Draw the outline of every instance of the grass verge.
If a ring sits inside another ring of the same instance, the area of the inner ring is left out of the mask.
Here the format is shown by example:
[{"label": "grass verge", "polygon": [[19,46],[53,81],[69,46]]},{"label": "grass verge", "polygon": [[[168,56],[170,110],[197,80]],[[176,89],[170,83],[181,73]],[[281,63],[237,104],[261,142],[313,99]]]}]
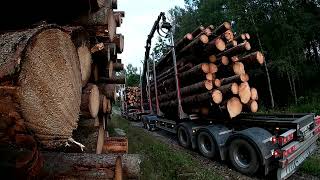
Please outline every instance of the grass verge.
[{"label": "grass verge", "polygon": [[302,172],[313,175],[319,177],[320,177],[320,157],[318,156],[313,156],[309,158],[307,158],[309,159],[305,161],[301,167],[300,170]]},{"label": "grass verge", "polygon": [[113,115],[112,119],[109,125],[109,133],[114,136],[113,128],[121,128],[126,132],[129,139],[129,153],[139,154],[143,156],[143,160],[141,166],[141,180],[160,179],[223,179],[222,177],[216,174],[214,169],[206,167],[203,167],[199,161],[195,159],[190,155],[184,152],[178,151],[159,141],[155,137],[151,136],[142,129],[130,126],[128,121],[122,118],[118,115]]}]

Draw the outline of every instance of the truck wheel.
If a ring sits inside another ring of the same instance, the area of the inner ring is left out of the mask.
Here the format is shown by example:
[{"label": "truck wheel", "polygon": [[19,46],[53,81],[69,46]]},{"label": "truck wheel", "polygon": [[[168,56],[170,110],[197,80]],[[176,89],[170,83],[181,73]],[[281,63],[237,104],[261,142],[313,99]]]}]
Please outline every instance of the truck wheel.
[{"label": "truck wheel", "polygon": [[186,147],[184,148],[189,148],[191,145],[191,139],[189,133],[188,133],[186,128],[184,126],[180,126],[177,131],[178,139],[179,142],[181,146]]},{"label": "truck wheel", "polygon": [[146,124],[146,128],[149,132],[151,129],[149,122],[147,122]]},{"label": "truck wheel", "polygon": [[215,142],[213,138],[209,133],[205,131],[201,131],[198,136],[197,139],[198,146],[199,150],[203,156],[208,157],[206,158],[211,158],[215,157],[216,153],[216,149]]},{"label": "truck wheel", "polygon": [[247,175],[251,175],[256,173],[259,167],[259,162],[258,158],[257,153],[253,146],[246,141],[242,139],[237,139],[233,141],[232,141],[229,147],[229,158],[231,163],[234,167],[236,169],[240,172]]}]

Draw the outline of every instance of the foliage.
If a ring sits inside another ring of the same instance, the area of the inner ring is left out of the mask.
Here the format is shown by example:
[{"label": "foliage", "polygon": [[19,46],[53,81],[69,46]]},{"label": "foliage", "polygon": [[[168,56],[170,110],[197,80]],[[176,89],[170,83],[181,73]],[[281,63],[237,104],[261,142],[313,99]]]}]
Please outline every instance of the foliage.
[{"label": "foliage", "polygon": [[126,85],[129,86],[139,86],[140,78],[139,74],[137,72],[137,67],[135,67],[131,64],[128,64],[126,68]]},{"label": "foliage", "polygon": [[[320,87],[318,78],[320,74],[320,8],[320,0],[314,0],[240,0],[236,1],[228,0],[185,0],[185,8],[175,7],[169,11],[170,17],[175,30],[175,39],[181,39],[186,33],[191,32],[200,25],[208,25],[212,24],[216,26],[225,21],[231,22],[236,35],[247,32],[251,35],[250,43],[253,50],[261,50],[265,55],[270,74],[276,103],[278,107],[287,106],[293,102],[298,104],[299,98],[306,95],[305,91]],[[250,72],[251,83],[260,90],[260,101],[263,105],[268,106],[270,97],[269,98],[268,87],[264,70],[262,67],[260,71]],[[157,49],[158,53],[161,50]]]}]

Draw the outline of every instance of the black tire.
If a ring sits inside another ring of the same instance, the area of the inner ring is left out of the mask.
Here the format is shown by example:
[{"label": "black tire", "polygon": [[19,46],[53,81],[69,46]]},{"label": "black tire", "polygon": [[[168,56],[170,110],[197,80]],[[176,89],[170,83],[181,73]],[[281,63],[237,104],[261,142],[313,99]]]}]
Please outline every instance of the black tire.
[{"label": "black tire", "polygon": [[236,139],[231,142],[231,143],[229,147],[229,151],[228,156],[229,154],[229,159],[233,167],[240,172],[247,175],[252,175],[256,173],[259,167],[259,162],[258,155],[254,147],[249,143],[245,140],[241,139]]},{"label": "black tire", "polygon": [[215,141],[211,135],[207,132],[206,131],[202,131],[198,134],[197,139],[198,148],[200,152],[203,156],[204,156],[208,158],[214,158],[216,155],[216,145]]},{"label": "black tire", "polygon": [[186,148],[192,147],[191,146],[191,138],[187,130],[188,129],[183,126],[180,126],[177,131],[178,139],[180,145]]}]

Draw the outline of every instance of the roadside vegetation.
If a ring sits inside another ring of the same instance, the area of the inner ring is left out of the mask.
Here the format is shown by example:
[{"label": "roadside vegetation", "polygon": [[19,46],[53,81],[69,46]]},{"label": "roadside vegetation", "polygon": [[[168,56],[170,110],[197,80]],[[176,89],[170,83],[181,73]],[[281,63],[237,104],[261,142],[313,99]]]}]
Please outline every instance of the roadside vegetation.
[{"label": "roadside vegetation", "polygon": [[177,151],[146,133],[143,129],[130,126],[128,121],[122,118],[118,115],[113,115],[111,122],[109,126],[109,132],[112,137],[112,135],[116,136],[114,128],[121,128],[126,132],[129,139],[129,153],[138,154],[142,155],[141,172],[141,180],[160,179],[217,179],[222,179],[224,178],[216,174],[214,169],[211,169],[206,167],[202,167],[199,160],[194,159],[192,156],[184,152]]}]

